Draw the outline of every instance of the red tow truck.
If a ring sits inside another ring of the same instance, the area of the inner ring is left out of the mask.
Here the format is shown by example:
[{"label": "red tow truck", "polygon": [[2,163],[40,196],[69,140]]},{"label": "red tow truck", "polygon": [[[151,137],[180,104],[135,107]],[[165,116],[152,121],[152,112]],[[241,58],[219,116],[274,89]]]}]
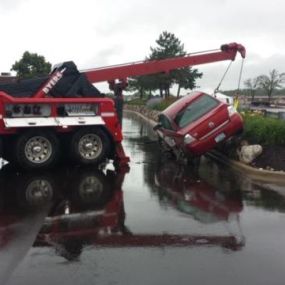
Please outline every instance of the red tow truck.
[{"label": "red tow truck", "polygon": [[[223,45],[217,50],[158,60],[137,62],[94,69],[79,72],[74,62],[65,62],[56,66],[48,77],[21,81],[16,83],[0,85],[0,157],[27,169],[47,168],[53,166],[58,160],[62,154],[79,164],[97,164],[108,158],[125,165],[130,159],[125,155],[122,145],[121,114],[116,107],[123,101],[122,94],[127,85],[127,78],[132,77],[163,72],[166,73],[172,70],[195,65],[226,60],[234,60],[238,51],[245,57],[245,49],[242,45],[235,43]],[[116,97],[116,105],[112,99],[105,97],[92,85],[98,82],[108,82]]]}]

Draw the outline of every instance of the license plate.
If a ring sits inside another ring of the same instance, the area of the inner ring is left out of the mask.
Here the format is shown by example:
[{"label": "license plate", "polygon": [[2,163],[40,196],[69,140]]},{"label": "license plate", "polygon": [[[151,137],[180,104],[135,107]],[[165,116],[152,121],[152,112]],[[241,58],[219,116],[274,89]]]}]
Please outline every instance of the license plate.
[{"label": "license plate", "polygon": [[216,143],[218,143],[224,140],[226,136],[224,133],[220,133],[222,134],[217,135],[215,138]]},{"label": "license plate", "polygon": [[74,104],[70,103],[72,104],[66,104],[64,105],[66,113],[69,115],[67,116],[85,116],[96,115],[97,106],[94,104],[86,104],[82,103]]}]

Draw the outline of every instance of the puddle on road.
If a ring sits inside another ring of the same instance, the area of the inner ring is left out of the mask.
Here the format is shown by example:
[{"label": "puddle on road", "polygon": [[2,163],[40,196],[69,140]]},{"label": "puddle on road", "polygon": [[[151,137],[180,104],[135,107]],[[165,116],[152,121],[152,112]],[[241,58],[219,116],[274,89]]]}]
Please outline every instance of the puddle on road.
[{"label": "puddle on road", "polygon": [[110,164],[101,169],[62,167],[48,172],[26,173],[16,172],[6,164],[0,172],[0,284],[150,284],[283,284],[283,269],[285,265],[285,226],[285,198],[280,191],[269,191],[227,168],[204,158],[197,169],[181,165],[173,161],[162,158],[151,127],[142,120],[128,115],[123,124],[125,138],[124,147],[131,160],[129,172],[117,170]]}]

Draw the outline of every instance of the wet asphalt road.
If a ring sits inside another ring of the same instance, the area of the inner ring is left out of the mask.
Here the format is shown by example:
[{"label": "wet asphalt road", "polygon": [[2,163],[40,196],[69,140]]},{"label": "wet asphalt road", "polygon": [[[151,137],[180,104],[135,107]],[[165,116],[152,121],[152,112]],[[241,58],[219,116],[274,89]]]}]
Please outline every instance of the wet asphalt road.
[{"label": "wet asphalt road", "polygon": [[284,284],[285,252],[285,190],[280,186],[259,184],[209,160],[203,159],[198,169],[180,165],[161,156],[150,127],[138,119],[129,115],[124,119],[125,150],[131,158],[130,171],[116,170],[109,164],[101,170],[92,168],[86,169],[62,167],[46,173],[16,173],[5,165],[0,173],[0,284],[18,285],[35,284],[123,284],[259,284]]}]

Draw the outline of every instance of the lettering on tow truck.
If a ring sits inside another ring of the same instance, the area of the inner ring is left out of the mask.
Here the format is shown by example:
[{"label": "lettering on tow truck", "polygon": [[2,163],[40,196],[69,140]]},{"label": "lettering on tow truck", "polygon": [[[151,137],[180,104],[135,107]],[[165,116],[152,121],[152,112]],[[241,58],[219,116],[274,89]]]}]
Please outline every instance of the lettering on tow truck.
[{"label": "lettering on tow truck", "polygon": [[63,74],[66,69],[67,68],[65,68],[60,71],[56,72],[56,73],[49,81],[44,87],[43,89],[42,89],[45,94],[48,94],[49,92],[57,83],[63,76]]}]

